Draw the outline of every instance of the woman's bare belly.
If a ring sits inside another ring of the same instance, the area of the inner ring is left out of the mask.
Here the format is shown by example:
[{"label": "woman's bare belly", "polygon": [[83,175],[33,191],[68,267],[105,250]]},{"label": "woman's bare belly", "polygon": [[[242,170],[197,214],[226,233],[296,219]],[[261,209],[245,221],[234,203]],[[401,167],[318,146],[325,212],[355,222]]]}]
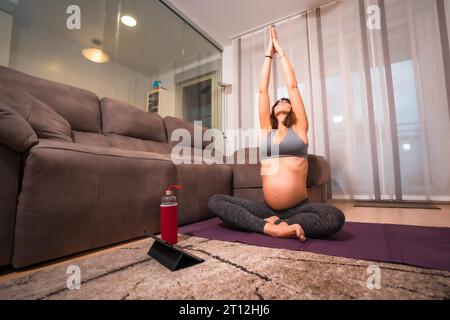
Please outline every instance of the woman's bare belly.
[{"label": "woman's bare belly", "polygon": [[267,204],[272,208],[276,210],[280,210],[289,208],[308,197],[306,183],[308,168],[308,163],[306,158],[292,157],[280,157],[282,158],[270,159],[265,159],[261,161],[261,168],[263,192],[264,198]]}]

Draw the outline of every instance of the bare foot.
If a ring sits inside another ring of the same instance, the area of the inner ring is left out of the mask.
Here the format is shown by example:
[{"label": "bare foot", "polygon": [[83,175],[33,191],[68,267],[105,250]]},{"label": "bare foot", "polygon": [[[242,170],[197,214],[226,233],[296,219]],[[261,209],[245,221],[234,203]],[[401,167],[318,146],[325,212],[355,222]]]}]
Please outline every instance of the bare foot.
[{"label": "bare foot", "polygon": [[270,224],[274,224],[275,222],[276,221],[280,219],[280,218],[276,216],[274,216],[264,219],[266,221],[270,223]]},{"label": "bare foot", "polygon": [[297,238],[302,241],[306,241],[306,238],[303,230],[299,224],[295,224],[289,225],[285,222],[281,222],[278,226],[281,228],[277,231],[277,237],[282,238]]},{"label": "bare foot", "polygon": [[279,223],[281,224],[276,225],[266,224],[264,230],[265,233],[271,236],[279,238],[297,238],[302,242],[306,241],[306,238],[303,230],[299,224],[288,225],[287,223],[283,222]]}]

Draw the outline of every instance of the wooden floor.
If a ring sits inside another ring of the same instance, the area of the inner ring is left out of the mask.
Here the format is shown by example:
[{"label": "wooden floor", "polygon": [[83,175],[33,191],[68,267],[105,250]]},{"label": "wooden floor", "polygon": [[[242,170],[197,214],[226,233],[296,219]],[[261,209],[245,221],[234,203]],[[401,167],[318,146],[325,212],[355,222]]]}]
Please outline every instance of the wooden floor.
[{"label": "wooden floor", "polygon": [[346,221],[361,222],[398,224],[409,225],[444,227],[450,227],[450,204],[433,204],[442,210],[430,209],[393,208],[380,208],[358,207],[353,206],[354,201],[337,201],[335,200],[330,202],[344,212],[346,217]]},{"label": "wooden floor", "polygon": [[[450,227],[450,204],[434,204],[442,210],[428,209],[381,208],[353,207],[354,201],[339,201],[336,200],[328,202],[339,208],[345,213],[346,221],[359,222],[396,224],[441,227]],[[108,250],[114,250],[120,247],[127,246],[130,242],[145,241],[146,239],[141,240],[131,241],[117,245],[110,246],[106,248],[95,250],[85,253],[80,254],[67,258],[58,260],[33,267],[24,269],[19,271],[11,269],[6,269],[0,272],[0,281],[4,281],[21,276],[65,262],[70,261],[74,262],[85,257],[100,254]]]}]

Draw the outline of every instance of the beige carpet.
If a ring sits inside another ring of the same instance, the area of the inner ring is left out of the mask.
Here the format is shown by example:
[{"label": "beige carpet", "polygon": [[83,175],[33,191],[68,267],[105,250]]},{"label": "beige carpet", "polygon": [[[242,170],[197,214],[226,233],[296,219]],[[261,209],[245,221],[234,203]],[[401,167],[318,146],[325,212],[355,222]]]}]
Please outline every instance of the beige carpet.
[{"label": "beige carpet", "polygon": [[[138,242],[79,259],[62,263],[21,277],[0,282],[0,299],[450,299],[450,272],[423,269],[406,266],[334,257],[296,251],[275,249],[206,239],[192,236],[181,235],[179,245],[207,260],[199,265],[171,272],[147,255],[152,239]],[[81,288],[77,290],[67,290],[67,267],[71,264],[77,264],[81,271]],[[367,289],[367,266],[377,264],[381,269],[381,289]]]}]

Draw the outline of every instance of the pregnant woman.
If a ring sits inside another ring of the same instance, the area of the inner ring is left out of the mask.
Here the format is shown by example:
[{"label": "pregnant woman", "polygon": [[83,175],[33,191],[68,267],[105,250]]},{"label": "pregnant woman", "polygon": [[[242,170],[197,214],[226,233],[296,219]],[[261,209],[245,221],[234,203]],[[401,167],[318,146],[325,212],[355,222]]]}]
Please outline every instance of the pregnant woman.
[{"label": "pregnant woman", "polygon": [[[306,241],[306,237],[317,238],[328,237],[336,233],[342,228],[345,221],[345,217],[341,210],[329,204],[321,203],[309,203],[306,184],[308,168],[307,154],[308,146],[308,120],[302,99],[297,84],[294,70],[279,42],[277,33],[274,26],[269,26],[270,40],[261,74],[259,86],[259,111],[260,125],[265,138],[260,148],[261,158],[262,183],[264,199],[263,203],[243,199],[221,194],[216,194],[209,199],[208,205],[211,210],[225,222],[235,228],[251,232],[263,233],[270,236],[284,238],[297,238],[302,241]],[[276,52],[279,56],[285,77],[290,99],[284,98],[277,101],[270,111],[270,101],[268,93],[271,63]],[[272,173],[264,175],[264,171]],[[276,144],[277,148],[270,148]]]}]

